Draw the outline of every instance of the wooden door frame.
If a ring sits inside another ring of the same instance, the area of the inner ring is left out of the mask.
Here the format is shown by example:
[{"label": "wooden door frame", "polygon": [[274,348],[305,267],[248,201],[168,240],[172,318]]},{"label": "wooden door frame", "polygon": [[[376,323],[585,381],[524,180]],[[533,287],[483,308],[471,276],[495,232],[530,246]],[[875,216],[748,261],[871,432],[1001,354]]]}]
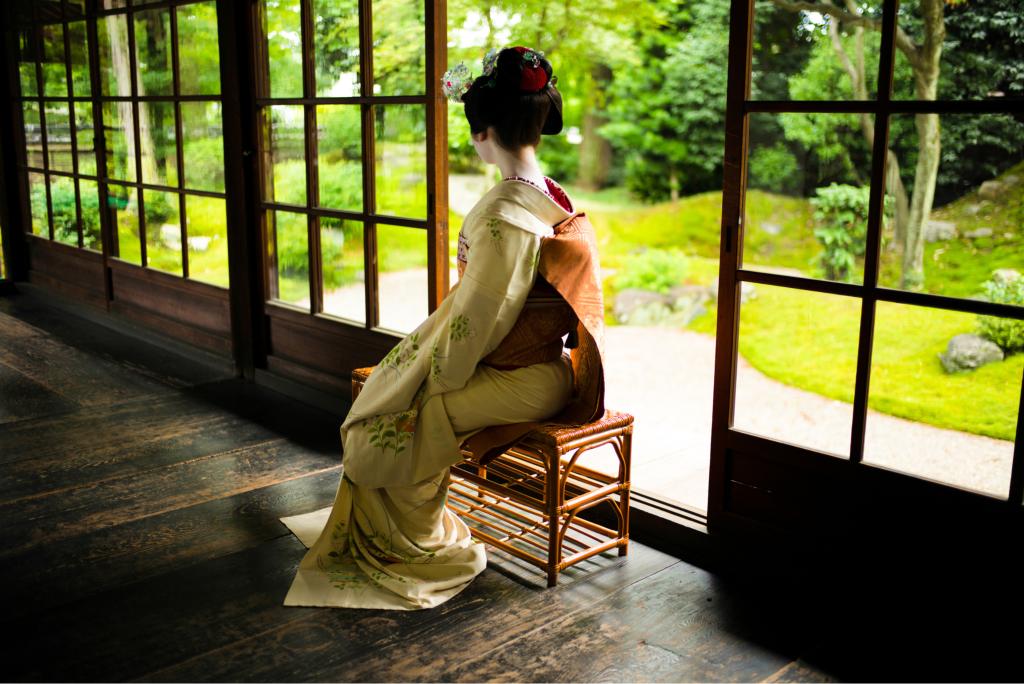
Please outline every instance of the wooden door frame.
[{"label": "wooden door frame", "polygon": [[[877,99],[866,101],[754,101],[750,99],[754,0],[732,0],[731,7],[717,332],[709,493],[708,525],[711,533],[755,532],[777,534],[866,530],[879,523],[886,512],[939,510],[949,508],[990,522],[1012,520],[1019,530],[1024,521],[1024,377],[1008,498],[1001,500],[962,488],[862,462],[876,305],[880,301],[1023,319],[1020,307],[878,287],[879,239],[889,115],[924,112],[947,113],[994,113],[1010,111],[1014,103],[1003,101],[907,101],[891,99],[897,0],[884,0]],[[757,112],[871,112],[875,118],[864,286],[742,269],[742,259],[749,114]],[[733,428],[741,282],[748,282],[858,297],[862,302],[850,456],[847,460]],[[879,510],[865,510],[864,497],[872,498]]]}]

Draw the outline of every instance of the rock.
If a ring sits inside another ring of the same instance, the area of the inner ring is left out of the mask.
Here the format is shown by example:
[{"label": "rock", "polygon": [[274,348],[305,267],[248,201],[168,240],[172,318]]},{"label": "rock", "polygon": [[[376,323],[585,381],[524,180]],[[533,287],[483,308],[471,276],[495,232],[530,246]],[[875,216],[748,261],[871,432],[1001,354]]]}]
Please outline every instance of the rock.
[{"label": "rock", "polygon": [[206,251],[209,247],[211,236],[191,236],[187,238],[190,251]]},{"label": "rock", "polygon": [[1000,198],[1005,191],[1005,187],[1002,182],[993,180],[983,182],[979,189],[979,196],[985,199],[992,200],[996,200]]},{"label": "rock", "polygon": [[657,307],[650,311],[637,313],[638,309],[649,308],[656,304],[665,309],[664,315],[670,312],[670,299],[665,295],[659,293],[637,288],[627,288],[616,294],[613,306],[614,315],[617,321],[624,324],[634,324],[634,318],[640,317],[646,320],[657,313]]},{"label": "rock", "polygon": [[957,229],[955,223],[949,221],[931,220],[924,225],[924,240],[929,243],[954,239],[957,235]]},{"label": "rock", "polygon": [[[752,299],[756,298],[756,289],[753,283],[747,282],[743,282],[741,285],[741,303],[744,303]],[[718,297],[718,281],[716,280],[706,288],[712,301],[716,301]]]},{"label": "rock", "polygon": [[1021,278],[1021,274],[1017,270],[1009,268],[1004,268],[995,270],[992,275],[992,280],[1000,284],[1007,284]]},{"label": "rock", "polygon": [[663,302],[651,301],[633,308],[626,318],[618,318],[619,322],[624,324],[646,326],[666,324],[670,322],[670,319],[673,313],[670,307]]},{"label": "rock", "polygon": [[771,235],[778,235],[783,231],[780,225],[768,222],[761,222],[760,225],[761,230]]},{"label": "rock", "polygon": [[970,216],[974,216],[978,214],[982,208],[980,204],[970,204],[965,207],[964,212]]},{"label": "rock", "polygon": [[173,224],[163,224],[160,228],[160,238],[161,242],[171,248],[180,249],[181,245],[181,230],[179,225]]},{"label": "rock", "polygon": [[966,233],[963,236],[970,239],[978,239],[991,237],[994,233],[993,229],[989,227],[982,227]]},{"label": "rock", "polygon": [[988,363],[1003,360],[1004,356],[1002,349],[993,342],[978,335],[966,333],[953,337],[948,344],[946,352],[938,356],[946,373],[953,373],[968,370],[973,370]]},{"label": "rock", "polygon": [[1020,177],[1015,174],[1010,174],[1003,177],[1002,181],[1005,185],[1009,186],[1013,186],[1017,185],[1020,181]]}]

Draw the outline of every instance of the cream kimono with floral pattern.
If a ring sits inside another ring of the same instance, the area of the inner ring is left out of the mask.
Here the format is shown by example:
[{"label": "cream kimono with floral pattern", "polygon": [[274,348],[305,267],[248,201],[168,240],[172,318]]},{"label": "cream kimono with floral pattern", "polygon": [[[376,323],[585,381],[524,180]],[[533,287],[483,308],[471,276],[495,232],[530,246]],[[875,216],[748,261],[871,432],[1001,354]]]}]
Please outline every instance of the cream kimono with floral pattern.
[{"label": "cream kimono with floral pattern", "polygon": [[542,237],[553,235],[552,226],[572,215],[537,188],[515,181],[498,183],[477,204],[464,221],[463,234],[469,246],[466,270],[437,309],[384,357],[371,374],[339,429],[343,447],[343,475],[332,507],[282,519],[308,547],[284,604],[409,609],[435,606],[461,591],[486,565],[483,545],[473,540],[464,522],[446,508],[449,467],[461,460],[459,444],[483,427],[456,434],[441,398],[443,393],[464,388],[483,357],[496,348],[515,323],[536,277]]}]

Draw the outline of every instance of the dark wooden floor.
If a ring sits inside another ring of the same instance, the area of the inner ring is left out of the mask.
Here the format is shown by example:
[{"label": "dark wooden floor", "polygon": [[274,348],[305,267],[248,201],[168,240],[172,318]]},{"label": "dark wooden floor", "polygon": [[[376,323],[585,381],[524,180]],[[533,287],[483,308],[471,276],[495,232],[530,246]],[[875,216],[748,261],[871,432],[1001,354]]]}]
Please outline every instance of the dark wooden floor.
[{"label": "dark wooden floor", "polygon": [[[865,672],[822,665],[811,656],[823,628],[786,592],[754,591],[634,541],[628,559],[607,555],[566,573],[559,587],[547,591],[542,575],[492,550],[488,569],[464,592],[436,610],[401,612],[283,607],[282,602],[304,548],[277,519],[331,504],[339,476],[338,418],[232,377],[229,370],[151,346],[17,295],[0,299],[0,580],[4,589],[2,672],[4,680],[288,681],[292,680],[745,681],[823,681],[836,672]],[[870,639],[858,655],[870,662]]]}]

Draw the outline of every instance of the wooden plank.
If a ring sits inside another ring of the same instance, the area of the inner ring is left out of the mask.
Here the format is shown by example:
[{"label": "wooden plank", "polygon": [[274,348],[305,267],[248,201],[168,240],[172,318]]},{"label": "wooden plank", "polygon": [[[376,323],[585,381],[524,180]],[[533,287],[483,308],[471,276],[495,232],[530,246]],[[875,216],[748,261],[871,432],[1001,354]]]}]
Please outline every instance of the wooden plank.
[{"label": "wooden plank", "polygon": [[[77,405],[0,361],[0,424],[9,424],[16,421],[22,423],[29,418],[45,415],[62,414],[75,409]],[[0,444],[4,445],[0,453],[0,462],[11,453],[11,448],[3,438],[4,427],[0,425]]]},{"label": "wooden plank", "polygon": [[13,681],[126,681],[144,675],[148,670],[186,660],[194,653],[227,645],[244,636],[280,626],[303,616],[307,609],[286,608],[282,603],[304,547],[290,534],[255,548],[169,573],[54,610],[6,624],[9,637],[0,648],[5,664],[5,674]]},{"label": "wooden plank", "polygon": [[339,467],[340,457],[310,451],[285,439],[276,440],[211,456],[205,456],[161,468],[148,470],[35,497],[0,504],[0,558],[10,558],[40,546],[57,544],[80,534],[133,521],[201,503],[208,500],[227,497],[269,485],[314,474]]},{"label": "wooden plank", "polygon": [[[573,609],[546,611],[533,617],[533,629],[509,633],[503,620],[500,641],[485,633],[478,636],[449,629],[449,639],[468,648],[445,659],[447,665],[434,672],[440,681],[761,681],[796,659],[794,633],[798,627],[793,602],[758,594],[745,593],[701,569],[682,563]],[[365,673],[349,671],[346,675],[360,680]],[[418,642],[409,646],[414,658],[420,646]]]},{"label": "wooden plank", "polygon": [[61,396],[80,405],[108,404],[165,393],[168,387],[127,369],[114,362],[86,353],[46,336],[30,337],[8,336],[0,331],[0,361]]},{"label": "wooden plank", "polygon": [[551,590],[539,588],[543,583],[531,587],[518,578],[503,554],[492,553],[489,567],[455,598],[431,610],[370,612],[356,609],[302,609],[305,615],[283,627],[248,634],[233,643],[147,675],[143,681],[301,681],[312,680],[365,681],[369,680],[402,681],[415,680],[444,681],[443,673],[485,644],[503,643],[535,628],[555,615],[582,608],[611,593],[676,563],[677,559],[637,544],[627,560],[612,556],[596,560],[605,567],[595,572],[580,573],[576,580]]},{"label": "wooden plank", "polygon": [[0,502],[8,502],[21,497],[35,496],[217,453],[270,441],[278,437],[275,432],[259,424],[206,405],[182,393],[143,401],[83,409],[67,415],[49,415],[0,428],[0,442],[5,445],[0,462],[5,464],[0,474]]},{"label": "wooden plank", "polygon": [[[0,577],[6,586],[20,588],[5,604],[5,621],[33,614],[47,622],[55,615],[64,615],[69,625],[107,613],[106,604],[115,605],[133,593],[131,586],[154,577],[163,600],[172,603],[192,592],[180,590],[194,585],[177,585],[166,574],[257,546],[273,539],[292,535],[278,518],[307,512],[331,505],[341,476],[336,469],[115,526],[82,534],[59,544],[45,545],[20,555],[0,566]],[[119,630],[136,630],[137,624],[130,619],[119,624],[99,623],[91,625],[89,635],[72,636],[71,629],[60,641],[88,642],[84,653],[63,652],[60,667],[76,668],[76,658],[86,658],[91,651],[102,651],[105,640],[121,641]],[[290,567],[299,561],[301,544],[297,540],[241,573],[237,580],[249,579]],[[123,679],[173,662],[154,659],[155,653],[137,653],[133,672],[106,673],[100,680]],[[187,631],[181,640],[188,642]],[[283,601],[283,590],[277,602]]]}]

